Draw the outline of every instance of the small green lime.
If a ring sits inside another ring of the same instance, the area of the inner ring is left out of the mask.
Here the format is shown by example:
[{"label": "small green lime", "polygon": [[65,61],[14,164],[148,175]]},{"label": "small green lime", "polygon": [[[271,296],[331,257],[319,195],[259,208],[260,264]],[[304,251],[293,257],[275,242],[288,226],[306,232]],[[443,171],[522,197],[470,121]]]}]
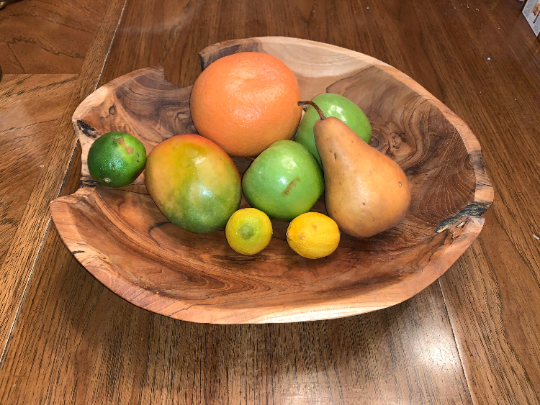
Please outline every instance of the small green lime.
[{"label": "small green lime", "polygon": [[94,179],[102,184],[112,187],[121,187],[130,184],[138,177],[145,167],[146,161],[146,150],[143,144],[136,138],[129,134],[121,132],[111,132],[99,137],[92,145],[88,154],[88,167],[91,175]]}]

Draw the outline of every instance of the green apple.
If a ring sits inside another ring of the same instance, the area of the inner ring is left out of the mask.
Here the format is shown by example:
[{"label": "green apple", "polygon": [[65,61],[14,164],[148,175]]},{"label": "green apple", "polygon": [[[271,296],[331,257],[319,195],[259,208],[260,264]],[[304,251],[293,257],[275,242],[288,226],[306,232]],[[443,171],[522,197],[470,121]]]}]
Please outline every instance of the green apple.
[{"label": "green apple", "polygon": [[[336,117],[342,121],[367,143],[369,143],[372,133],[372,129],[369,120],[361,109],[352,101],[338,94],[324,93],[317,96],[312,100],[322,111],[326,117]],[[320,119],[319,115],[312,106],[308,106],[304,116],[297,130],[294,140],[305,146],[316,158],[322,167],[322,163],[315,143],[314,134],[314,125],[316,121]]]},{"label": "green apple", "polygon": [[251,164],[244,174],[242,181],[242,187],[245,198],[251,206],[264,212],[271,218],[290,221],[299,215],[309,211],[322,194],[324,190],[324,180],[322,171],[315,158],[305,147],[298,143],[290,140],[282,140],[274,143],[260,154]]}]

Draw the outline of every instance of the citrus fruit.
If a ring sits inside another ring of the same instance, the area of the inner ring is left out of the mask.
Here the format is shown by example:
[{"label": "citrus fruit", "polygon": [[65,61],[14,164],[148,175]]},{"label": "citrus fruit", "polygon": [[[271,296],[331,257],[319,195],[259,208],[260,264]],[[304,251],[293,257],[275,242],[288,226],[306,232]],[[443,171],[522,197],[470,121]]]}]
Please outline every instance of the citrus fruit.
[{"label": "citrus fruit", "polygon": [[290,223],[286,234],[289,245],[294,251],[305,258],[314,259],[325,257],[329,255],[335,251],[340,241],[340,231],[335,221],[328,216],[315,212],[308,212],[297,217]]},{"label": "citrus fruit", "polygon": [[148,192],[165,217],[174,224],[188,231],[196,233],[208,233],[223,228],[232,214],[239,208],[241,197],[241,181],[239,173],[231,158],[218,146],[213,142],[198,135],[177,135],[158,144],[149,155],[145,172],[145,180]]},{"label": "citrus fruit", "polygon": [[296,104],[301,99],[298,82],[292,71],[280,60],[268,54],[255,52],[248,52],[229,55],[221,58],[209,65],[198,77],[193,87],[190,100],[190,108],[193,122],[199,134],[214,141],[232,156],[256,156],[273,143],[279,140],[292,138],[301,118],[302,108]]},{"label": "citrus fruit", "polygon": [[226,226],[226,238],[232,249],[241,254],[246,255],[254,255],[264,249],[270,242],[272,234],[272,225],[268,216],[263,212],[254,208],[245,208],[237,211],[231,216]]},{"label": "citrus fruit", "polygon": [[112,187],[120,187],[125,186],[131,183],[138,177],[145,167],[146,159],[146,150],[141,141],[129,134],[121,132],[110,132],[96,139],[90,148],[87,161],[90,174],[97,181],[105,185]]}]

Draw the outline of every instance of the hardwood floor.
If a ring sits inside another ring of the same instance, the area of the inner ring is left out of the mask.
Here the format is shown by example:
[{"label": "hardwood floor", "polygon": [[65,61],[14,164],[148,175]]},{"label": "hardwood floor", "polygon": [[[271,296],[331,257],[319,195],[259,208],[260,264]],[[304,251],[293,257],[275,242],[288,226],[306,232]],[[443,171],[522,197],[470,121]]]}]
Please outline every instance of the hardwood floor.
[{"label": "hardwood floor", "polygon": [[[0,39],[0,63],[6,75],[0,84],[0,275],[4,289],[0,290],[0,348],[7,347],[0,364],[0,404],[62,403],[303,404],[411,403],[540,404],[540,239],[540,154],[537,105],[540,94],[540,45],[520,12],[520,1],[435,2],[406,0],[312,1],[181,0],[127,1],[124,11],[124,1],[52,5],[42,2],[26,0],[0,11],[0,32],[11,34]],[[392,65],[411,76],[466,121],[479,140],[496,197],[479,238],[439,281],[403,304],[369,314],[330,321],[287,324],[214,326],[177,321],[136,308],[109,291],[80,265],[62,243],[53,225],[48,228],[48,202],[60,193],[68,195],[79,187],[80,159],[69,120],[79,102],[97,86],[140,67],[162,65],[170,81],[183,87],[193,84],[201,69],[197,53],[208,45],[228,39],[269,35],[291,36],[325,42],[366,53]],[[23,73],[55,73],[59,76],[36,76]]]},{"label": "hardwood floor", "polygon": [[[359,2],[344,2],[340,6],[330,2],[315,3],[310,1],[290,2],[283,1],[267,2],[252,2],[247,0],[205,1],[190,2],[185,0],[179,3],[173,0],[167,0],[151,3],[140,0],[133,0],[128,3],[123,20],[112,48],[109,61],[103,73],[102,85],[114,78],[140,68],[159,65],[164,67],[166,76],[171,82],[181,86],[192,85],[201,71],[201,67],[198,52],[207,46],[226,40],[259,36],[288,36],[325,42],[366,53],[372,54],[363,8]],[[329,28],[340,26],[339,32]],[[241,23],[230,23],[237,20]]]},{"label": "hardwood floor", "polygon": [[54,74],[79,73],[84,62],[86,54],[95,35],[100,22],[100,18],[105,12],[108,3],[103,0],[95,0],[91,2],[79,0],[63,2],[51,2],[40,0],[26,0],[8,6],[0,12],[0,65],[5,74],[37,73]]},{"label": "hardwood floor", "polygon": [[[2,113],[0,124],[0,218],[0,282],[3,287],[0,291],[0,302],[2,310],[0,316],[3,344],[12,326],[15,314],[18,310],[23,294],[32,272],[33,265],[38,253],[36,249],[29,250],[26,255],[19,256],[14,253],[22,247],[13,243],[15,239],[27,238],[33,241],[32,245],[39,246],[45,234],[48,215],[45,211],[35,217],[33,202],[30,198],[34,189],[43,187],[37,181],[48,170],[55,170],[49,167],[52,162],[48,158],[56,131],[70,97],[77,83],[77,75],[5,75],[0,86],[0,109]],[[36,101],[40,99],[47,100],[47,107]]]},{"label": "hardwood floor", "polygon": [[[0,292],[0,352],[4,353],[25,292],[50,219],[48,204],[59,195],[74,152],[77,140],[73,132],[70,120],[73,111],[86,95],[95,90],[112,40],[124,5],[124,0],[110,3],[102,19],[79,75],[58,75],[16,76],[12,79],[6,76],[0,84],[4,94],[3,102],[10,106],[3,111],[3,121],[7,122],[6,132],[1,133],[2,143],[18,149],[19,154],[24,152],[25,160],[33,155],[28,152],[35,148],[40,157],[43,168],[36,172],[32,182],[18,183],[16,177],[5,178],[2,201],[6,204],[16,201],[13,212],[22,199],[26,199],[22,216],[17,217],[15,212],[8,214],[16,217],[17,227],[10,229],[11,235],[1,241],[3,254],[0,270],[1,283],[4,287]],[[41,135],[37,131],[42,116],[25,114],[25,111],[44,112],[55,118],[47,132],[41,136],[41,142],[48,140],[47,150],[42,150],[37,146]],[[61,101],[56,100],[56,109],[54,102],[55,83],[67,83],[71,83],[69,88],[64,87]],[[6,175],[18,165],[25,165],[24,161],[8,162],[2,164]],[[15,144],[9,135],[14,132],[22,138]],[[24,86],[26,81],[38,84],[33,90]],[[27,139],[17,128],[28,128]],[[9,151],[2,150],[5,155],[13,158]],[[7,194],[10,189],[18,191]]]},{"label": "hardwood floor", "polygon": [[[438,286],[434,285],[404,304],[363,316],[336,320],[304,323],[253,325],[209,325],[177,321],[139,309],[110,292],[79,265],[68,250],[64,249],[55,229],[50,228],[7,354],[0,372],[0,403],[26,404],[38,399],[48,403],[176,403],[181,404],[216,403],[343,404],[366,403],[438,403],[443,404],[472,403],[448,320]],[[24,381],[38,381],[34,386],[25,385]]]},{"label": "hardwood floor", "polygon": [[[77,75],[5,75],[0,88],[0,107],[3,118],[0,122],[0,188],[4,197],[9,196],[9,200],[1,200],[0,205],[2,209],[0,227],[0,263],[2,263],[8,247],[23,216],[32,189],[40,173],[45,167],[46,159],[56,127],[75,84]],[[40,98],[47,99],[49,109],[42,106],[34,101]]]}]

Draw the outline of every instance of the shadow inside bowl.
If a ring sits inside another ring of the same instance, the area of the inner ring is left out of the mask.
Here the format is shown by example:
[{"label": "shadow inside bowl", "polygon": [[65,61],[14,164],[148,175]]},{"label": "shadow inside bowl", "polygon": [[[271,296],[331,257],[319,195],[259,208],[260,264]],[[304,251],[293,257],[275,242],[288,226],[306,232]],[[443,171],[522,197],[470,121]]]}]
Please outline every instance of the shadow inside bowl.
[{"label": "shadow inside bowl", "polygon": [[[189,114],[190,88],[181,89],[168,82],[159,68],[142,69],[116,79],[99,89],[82,103],[74,114],[73,121],[82,146],[82,185],[88,185],[72,195],[55,200],[51,206],[54,220],[65,243],[84,266],[110,289],[138,306],[173,317],[198,322],[229,323],[278,322],[332,318],[366,312],[398,303],[416,294],[445,272],[474,240],[482,228],[483,219],[478,218],[491,204],[493,193],[482,164],[480,148],[474,136],[462,121],[414,81],[386,64],[364,55],[332,46],[294,39],[269,37],[234,41],[213,46],[201,53],[203,64],[222,56],[242,50],[271,53],[287,64],[298,78],[303,97],[310,98],[322,92],[340,93],[359,105],[369,118],[373,129],[371,145],[391,157],[404,169],[411,187],[412,202],[405,220],[396,227],[367,239],[356,239],[343,234],[338,249],[326,259],[310,260],[300,257],[288,247],[285,236],[287,222],[273,221],[274,235],[268,247],[256,256],[241,256],[229,247],[222,231],[205,234],[193,234],[176,227],[167,221],[146,192],[143,174],[133,185],[117,190],[94,185],[88,173],[86,156],[93,141],[105,133],[117,130],[129,132],[141,140],[149,153],[158,142],[180,133],[196,133]],[[234,158],[241,174],[249,165],[249,159]],[[311,210],[326,213],[322,197]]]}]

